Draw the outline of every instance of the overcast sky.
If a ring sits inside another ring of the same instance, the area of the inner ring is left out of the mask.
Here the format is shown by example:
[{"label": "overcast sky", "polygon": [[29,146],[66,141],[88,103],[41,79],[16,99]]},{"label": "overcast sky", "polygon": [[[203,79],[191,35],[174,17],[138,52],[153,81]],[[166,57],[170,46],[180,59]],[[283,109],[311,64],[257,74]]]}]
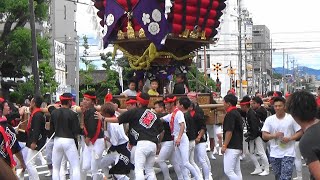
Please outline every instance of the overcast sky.
[{"label": "overcast sky", "polygon": [[[254,24],[266,25],[270,30],[274,48],[276,49],[274,53],[273,67],[282,67],[282,49],[285,49],[286,54],[289,54],[289,60],[295,59],[300,66],[305,66],[317,69],[320,69],[320,24],[317,18],[320,17],[320,0],[244,0],[244,5],[250,12],[253,18]],[[100,37],[97,38],[97,25],[93,22],[95,22],[94,18],[98,18],[87,5],[83,5],[79,4],[77,13],[78,35],[81,36],[86,35],[92,38],[100,39]],[[94,46],[91,51],[93,55],[99,50],[98,46]],[[97,45],[97,40],[91,39],[90,42]],[[81,2],[91,3],[91,0],[81,0]]]},{"label": "overcast sky", "polygon": [[320,13],[319,9],[320,5],[320,0],[303,0],[305,1],[297,0],[244,0],[245,5],[252,15],[254,24],[265,24],[270,30],[272,39],[274,43],[273,48],[279,49],[274,54],[274,67],[282,67],[282,52],[281,48],[285,48],[285,52],[289,53],[289,59],[296,59],[299,65],[320,69],[320,24],[318,21],[318,17],[320,17]]}]

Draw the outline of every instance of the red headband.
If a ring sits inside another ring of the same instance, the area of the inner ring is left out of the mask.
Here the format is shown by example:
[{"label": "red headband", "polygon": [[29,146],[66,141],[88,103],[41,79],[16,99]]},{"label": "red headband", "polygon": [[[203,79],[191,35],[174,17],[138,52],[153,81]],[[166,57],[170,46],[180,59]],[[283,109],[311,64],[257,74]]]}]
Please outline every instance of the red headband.
[{"label": "red headband", "polygon": [[231,89],[227,92],[232,94],[235,95],[236,94],[234,89]]},{"label": "red headband", "polygon": [[285,98],[288,98],[291,94],[290,93],[286,93],[285,96]]},{"label": "red headband", "polygon": [[149,100],[146,100],[140,97],[141,93],[138,93],[136,97],[137,101],[141,104],[144,105],[148,105],[149,104]]},{"label": "red headband", "polygon": [[108,93],[105,97],[105,102],[112,102],[110,101],[114,98],[113,97],[111,93]]},{"label": "red headband", "polygon": [[61,95],[60,98],[59,96],[60,101],[71,100],[72,100],[72,97],[66,97]]},{"label": "red headband", "polygon": [[165,98],[164,103],[172,103],[176,101],[176,96],[174,96],[171,100],[169,97]]},{"label": "red headband", "polygon": [[240,105],[246,105],[250,104],[250,102],[241,102]]},{"label": "red headband", "polygon": [[131,100],[126,101],[126,104],[136,104],[137,102],[137,101],[133,99],[129,99]]},{"label": "red headband", "polygon": [[83,96],[90,99],[94,99],[95,101],[96,97],[97,96],[92,96],[87,94],[84,94]]},{"label": "red headband", "polygon": [[277,92],[274,92],[273,95],[275,97],[279,97],[279,96]]}]

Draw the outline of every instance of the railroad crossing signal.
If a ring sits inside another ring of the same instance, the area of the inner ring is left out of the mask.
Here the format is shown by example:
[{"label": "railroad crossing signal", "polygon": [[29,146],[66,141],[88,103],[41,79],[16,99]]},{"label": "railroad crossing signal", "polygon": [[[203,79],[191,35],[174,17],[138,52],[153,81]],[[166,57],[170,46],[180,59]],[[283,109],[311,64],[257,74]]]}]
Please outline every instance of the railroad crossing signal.
[{"label": "railroad crossing signal", "polygon": [[212,64],[213,66],[213,70],[217,72],[218,74],[218,72],[223,70],[221,68],[222,64],[220,63],[215,63],[217,64]]}]

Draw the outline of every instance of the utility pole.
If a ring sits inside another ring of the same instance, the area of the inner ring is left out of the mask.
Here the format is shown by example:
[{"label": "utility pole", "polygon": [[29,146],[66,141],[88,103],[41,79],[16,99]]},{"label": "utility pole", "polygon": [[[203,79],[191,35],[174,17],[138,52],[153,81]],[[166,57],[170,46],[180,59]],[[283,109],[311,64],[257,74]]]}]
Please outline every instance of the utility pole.
[{"label": "utility pole", "polygon": [[[289,74],[289,54],[287,54],[287,74]],[[286,92],[290,91],[289,90],[289,82],[287,78],[287,81]]]},{"label": "utility pole", "polygon": [[289,73],[289,54],[287,54],[287,61],[286,62],[287,66],[287,70],[286,71],[288,75]]},{"label": "utility pole", "polygon": [[248,62],[247,57],[247,42],[246,44],[247,38],[247,32],[246,25],[247,25],[245,22],[244,27],[244,32],[245,36],[244,43],[245,41],[244,46],[244,53],[245,69],[245,78],[247,85],[247,93],[245,94],[249,94],[250,92],[250,90],[248,82],[248,64],[247,60]]},{"label": "utility pole", "polygon": [[30,19],[31,34],[33,58],[32,66],[32,70],[34,78],[34,89],[35,95],[40,95],[40,84],[38,66],[38,55],[36,38],[35,21],[34,4],[34,0],[29,0]]},{"label": "utility pole", "polygon": [[295,63],[295,59],[293,59],[292,62],[292,68],[293,78],[293,82],[292,87],[293,89],[292,94],[295,90],[296,84],[296,79],[295,66],[294,67]]},{"label": "utility pole", "polygon": [[239,97],[241,98],[243,97],[243,93],[242,76],[242,41],[241,43],[242,39],[241,40],[242,32],[242,19],[241,14],[242,16],[241,4],[241,0],[237,0],[238,2],[238,32],[239,30],[238,42],[239,58],[238,56],[239,64],[239,80],[240,84],[239,88],[240,86]]},{"label": "utility pole", "polygon": [[205,84],[207,87],[207,59],[206,48],[206,44],[204,47],[204,74]]},{"label": "utility pole", "polygon": [[271,77],[270,81],[271,85],[271,91],[273,91],[273,59],[272,55],[273,57],[273,52],[272,39],[271,40],[271,49],[270,53],[271,67],[271,71],[270,75]]},{"label": "utility pole", "polygon": [[[199,87],[198,78],[198,67],[200,67],[199,64],[199,60],[198,51],[196,51],[196,68],[197,68],[196,72],[195,76],[196,74],[196,91],[197,93],[199,88],[197,87]],[[201,65],[201,60],[200,63]]]},{"label": "utility pole", "polygon": [[285,94],[285,89],[286,85],[285,80],[285,52],[283,48],[283,73],[282,78],[283,90]]},{"label": "utility pole", "polygon": [[79,105],[80,105],[79,98],[80,93],[79,92],[79,85],[80,87],[79,83],[80,85],[79,80],[79,69],[80,71],[79,65],[80,61],[79,50],[79,36],[77,36],[76,43],[77,54],[76,55],[76,74],[75,83],[76,99],[76,104]]}]

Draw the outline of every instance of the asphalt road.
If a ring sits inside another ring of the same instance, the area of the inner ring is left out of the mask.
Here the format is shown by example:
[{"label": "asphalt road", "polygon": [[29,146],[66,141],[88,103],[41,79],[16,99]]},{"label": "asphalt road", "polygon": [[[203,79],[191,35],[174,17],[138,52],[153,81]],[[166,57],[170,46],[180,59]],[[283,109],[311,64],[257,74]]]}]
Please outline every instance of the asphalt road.
[{"label": "asphalt road", "polygon": [[[266,176],[250,175],[250,174],[254,169],[254,167],[249,158],[248,156],[241,161],[241,167],[243,178],[245,180],[255,180],[259,179],[260,180],[273,180],[274,178],[272,171],[270,171],[270,175]],[[227,180],[228,178],[224,175],[223,170],[223,157],[221,156],[216,155],[217,160],[211,160],[212,171],[213,177],[214,180]],[[46,166],[38,166],[37,169],[41,180],[49,180],[52,178],[50,177],[45,177],[45,174],[47,174],[48,170]],[[309,174],[308,170],[306,166],[303,166],[303,179],[307,180],[309,176]],[[162,174],[159,168],[158,169],[156,165],[155,170],[157,174],[157,178],[158,180],[162,180],[163,178]],[[170,171],[170,172],[172,180],[173,180],[177,179],[172,167],[171,166]],[[26,173],[25,178],[27,180],[28,178],[27,174]],[[87,180],[91,179],[88,175]],[[293,176],[294,178],[295,176],[295,171]]]}]

